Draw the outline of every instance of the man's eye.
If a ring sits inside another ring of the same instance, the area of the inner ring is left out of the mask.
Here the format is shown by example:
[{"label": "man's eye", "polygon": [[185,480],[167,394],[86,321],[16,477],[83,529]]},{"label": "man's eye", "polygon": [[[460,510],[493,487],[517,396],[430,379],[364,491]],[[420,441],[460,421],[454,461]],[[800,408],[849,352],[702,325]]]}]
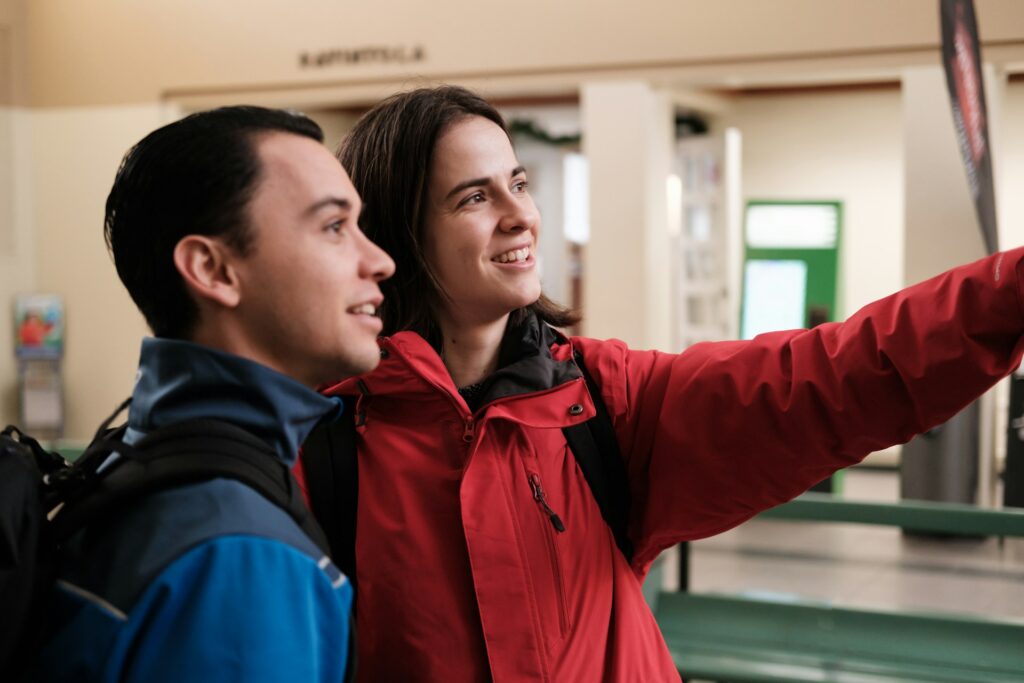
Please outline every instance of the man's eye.
[{"label": "man's eye", "polygon": [[336,233],[340,233],[344,229],[346,220],[340,219],[331,222],[325,226],[325,230]]},{"label": "man's eye", "polygon": [[518,192],[525,192],[529,186],[529,182],[524,179],[514,182],[513,187],[513,191]]}]

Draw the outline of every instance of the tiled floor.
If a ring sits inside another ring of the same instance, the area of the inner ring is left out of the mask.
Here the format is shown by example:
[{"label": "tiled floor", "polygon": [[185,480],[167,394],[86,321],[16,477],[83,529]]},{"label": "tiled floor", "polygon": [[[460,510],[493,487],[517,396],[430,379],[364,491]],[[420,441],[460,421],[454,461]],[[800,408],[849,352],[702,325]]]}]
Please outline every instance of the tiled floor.
[{"label": "tiled floor", "polygon": [[[994,539],[943,540],[904,536],[898,529],[860,525],[808,523],[754,520],[728,533],[692,544],[690,566],[692,590],[734,593],[770,593],[799,596],[847,606],[985,614],[1024,619],[1024,539],[1009,539],[1001,545]],[[899,483],[894,471],[854,470],[845,474],[844,495],[853,500],[897,500]],[[674,572],[670,561],[665,572]]]}]

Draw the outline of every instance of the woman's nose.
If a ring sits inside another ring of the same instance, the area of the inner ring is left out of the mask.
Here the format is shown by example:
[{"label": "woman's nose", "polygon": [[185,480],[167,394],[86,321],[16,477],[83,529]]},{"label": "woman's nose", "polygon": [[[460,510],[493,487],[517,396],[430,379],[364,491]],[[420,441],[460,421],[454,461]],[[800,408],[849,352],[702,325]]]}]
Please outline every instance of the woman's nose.
[{"label": "woman's nose", "polygon": [[502,231],[513,232],[533,230],[539,219],[538,210],[530,197],[521,198],[510,198],[508,201],[498,226]]}]

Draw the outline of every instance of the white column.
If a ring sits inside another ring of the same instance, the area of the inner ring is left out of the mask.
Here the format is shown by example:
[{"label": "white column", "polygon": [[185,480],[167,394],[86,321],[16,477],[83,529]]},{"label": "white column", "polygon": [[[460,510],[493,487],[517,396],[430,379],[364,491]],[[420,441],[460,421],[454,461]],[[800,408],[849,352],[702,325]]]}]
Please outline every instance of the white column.
[{"label": "white column", "polygon": [[14,355],[13,302],[15,295],[35,290],[35,267],[31,212],[30,207],[31,183],[25,171],[31,162],[31,141],[30,111],[26,105],[27,78],[25,30],[27,2],[0,2],[0,424],[18,422],[17,365]]},{"label": "white column", "polygon": [[520,162],[526,167],[530,185],[530,192],[541,213],[541,227],[538,250],[539,262],[544,293],[559,304],[569,304],[568,277],[566,269],[567,247],[563,229],[564,195],[563,152],[558,146],[526,140],[517,142],[516,152]]},{"label": "white column", "polygon": [[582,144],[590,166],[590,240],[585,252],[584,271],[584,334],[599,338],[618,337],[633,347],[669,349],[671,335],[670,246],[667,222],[667,179],[670,169],[673,135],[673,108],[669,97],[641,81],[586,83],[581,90]]},{"label": "white column", "polygon": [[[944,71],[940,66],[908,68],[902,74],[904,125],[904,189],[905,193],[904,262],[905,284],[912,284],[955,266],[984,256],[985,248],[955,133]],[[996,426],[1006,421],[995,419],[1007,410],[1005,395],[997,402],[995,392],[988,392],[980,402],[978,484],[977,503],[984,506],[991,505],[993,498],[995,453],[1002,430]],[[1005,80],[990,65],[983,68],[989,118],[989,129],[997,198],[1010,188],[1000,188],[997,138]],[[1000,232],[1000,246],[1005,249],[1007,232],[1004,227]]]},{"label": "white column", "polygon": [[[943,69],[937,66],[906,69],[902,76],[904,127],[905,248],[904,253],[905,283],[909,285],[955,266],[984,256],[984,245],[955,134]],[[992,112],[994,79],[986,78],[991,119]]]}]

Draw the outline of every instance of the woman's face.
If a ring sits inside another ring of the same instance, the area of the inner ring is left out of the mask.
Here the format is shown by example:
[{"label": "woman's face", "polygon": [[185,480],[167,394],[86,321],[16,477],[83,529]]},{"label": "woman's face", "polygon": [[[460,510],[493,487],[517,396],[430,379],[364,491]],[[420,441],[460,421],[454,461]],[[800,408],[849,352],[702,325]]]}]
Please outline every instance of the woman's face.
[{"label": "woman's face", "polygon": [[449,299],[441,301],[440,317],[463,323],[485,323],[497,320],[516,309],[531,304],[539,298],[541,289],[535,258],[540,216],[528,192],[525,171],[518,161],[506,134],[498,125],[482,117],[473,116],[455,123],[439,138],[434,152],[427,191],[424,244],[426,258]]}]

